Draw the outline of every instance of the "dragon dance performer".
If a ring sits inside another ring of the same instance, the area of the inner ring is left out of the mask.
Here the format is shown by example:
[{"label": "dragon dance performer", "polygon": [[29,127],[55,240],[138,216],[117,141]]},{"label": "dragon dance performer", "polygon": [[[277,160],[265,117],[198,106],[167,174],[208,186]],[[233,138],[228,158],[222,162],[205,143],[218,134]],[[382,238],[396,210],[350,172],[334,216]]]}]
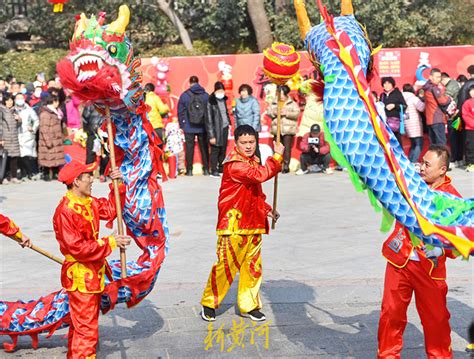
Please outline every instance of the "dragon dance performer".
[{"label": "dragon dance performer", "polygon": [[[61,282],[64,289],[68,291],[71,320],[68,336],[68,358],[95,358],[98,339],[98,322],[101,294],[104,289],[105,274],[112,276],[110,270],[105,259],[117,246],[123,248],[130,244],[131,238],[127,236],[113,235],[99,239],[99,220],[113,220],[116,216],[115,202],[112,189],[108,198],[98,198],[91,197],[91,192],[93,180],[92,171],[96,168],[96,163],[85,165],[76,161],[71,161],[63,167],[59,173],[58,180],[66,184],[68,191],[57,206],[53,219],[54,230],[62,254],[66,257],[61,272]],[[122,179],[121,171],[117,169],[110,172],[110,178],[115,179]],[[125,187],[122,182],[119,187],[122,196],[125,192]]]},{"label": "dragon dance performer", "polygon": [[[448,288],[446,282],[446,257],[454,258],[457,256],[450,250],[444,250],[438,247],[433,247],[429,249],[421,242],[417,245],[413,244],[408,230],[397,222],[394,231],[383,244],[382,253],[387,260],[384,288],[378,333],[378,358],[400,358],[400,354],[403,344],[403,334],[407,321],[407,311],[413,292],[415,293],[416,305],[423,327],[426,353],[429,358],[452,358],[449,317],[446,298]],[[423,158],[420,174],[422,178],[432,189],[445,192],[461,197],[457,190],[451,185],[451,180],[446,174],[449,164],[449,153],[446,147],[439,145],[432,145],[426,153]]]},{"label": "dragon dance performer", "polygon": [[259,294],[259,290],[262,280],[261,254],[262,234],[269,234],[268,216],[278,220],[278,212],[273,213],[271,206],[266,203],[261,184],[275,176],[281,170],[282,156],[284,149],[283,144],[275,145],[275,154],[267,160],[264,166],[260,165],[260,160],[255,156],[257,133],[250,125],[243,125],[236,128],[234,135],[236,147],[227,157],[223,163],[224,170],[218,203],[218,214],[217,233],[218,237],[217,250],[218,260],[213,266],[201,300],[202,308],[201,317],[207,321],[215,321],[215,310],[223,300],[232,283],[236,273],[240,272],[237,303],[242,316],[249,317],[255,321],[265,320],[265,316],[260,310],[262,306]]},{"label": "dragon dance performer", "polygon": [[32,244],[30,239],[26,235],[22,233],[19,227],[11,220],[5,216],[0,214],[0,233],[13,239],[17,241],[23,247],[31,247]]}]

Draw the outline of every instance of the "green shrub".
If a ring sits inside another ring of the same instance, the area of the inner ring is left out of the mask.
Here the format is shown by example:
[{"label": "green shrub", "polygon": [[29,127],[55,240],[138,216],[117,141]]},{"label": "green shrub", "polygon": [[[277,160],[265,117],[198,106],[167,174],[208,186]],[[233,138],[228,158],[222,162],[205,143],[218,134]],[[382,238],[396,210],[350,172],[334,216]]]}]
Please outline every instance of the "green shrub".
[{"label": "green shrub", "polygon": [[37,73],[44,72],[47,79],[54,76],[56,63],[67,54],[67,50],[59,49],[53,49],[49,48],[31,52],[26,51],[18,52],[11,51],[4,54],[0,54],[0,77],[4,77],[10,74],[14,75],[18,81],[26,82],[30,82],[34,81]]}]

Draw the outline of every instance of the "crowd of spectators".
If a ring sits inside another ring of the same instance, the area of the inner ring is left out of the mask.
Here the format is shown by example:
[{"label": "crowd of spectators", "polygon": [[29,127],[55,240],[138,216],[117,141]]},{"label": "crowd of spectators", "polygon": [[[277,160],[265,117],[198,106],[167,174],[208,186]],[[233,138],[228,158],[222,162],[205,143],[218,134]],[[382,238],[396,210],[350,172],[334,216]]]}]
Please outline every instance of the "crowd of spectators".
[{"label": "crowd of spectators", "polygon": [[474,125],[473,101],[474,95],[474,65],[468,67],[469,79],[461,74],[456,80],[451,78],[449,74],[437,68],[431,69],[428,81],[416,90],[412,84],[404,84],[401,91],[397,88],[395,80],[391,77],[384,77],[381,81],[383,91],[379,97],[374,92],[378,113],[394,133],[401,144],[405,135],[410,141],[410,148],[408,156],[411,162],[418,163],[424,142],[424,133],[427,133],[430,145],[450,145],[452,162],[450,167],[463,167],[469,172],[474,172],[474,140],[472,132]]},{"label": "crowd of spectators", "polygon": [[[103,119],[92,106],[86,106],[73,96],[68,96],[55,79],[46,81],[40,73],[33,83],[20,83],[12,76],[0,80],[0,184],[17,184],[24,181],[41,179],[47,181],[57,178],[58,171],[65,162],[64,144],[80,130],[85,134],[86,162],[90,163],[100,158],[99,180],[106,181],[104,173],[108,161],[107,134],[100,129]],[[258,133],[262,131],[262,118],[266,116],[269,120],[269,131],[276,141],[277,131],[277,95],[263,112],[250,84],[242,84],[238,90],[238,96],[230,103],[224,84],[216,81],[213,93],[208,94],[195,75],[189,78],[189,88],[180,95],[177,108],[177,117],[168,116],[170,108],[155,92],[155,87],[151,82],[145,85],[145,100],[149,108],[149,119],[156,133],[162,142],[161,148],[168,154],[164,157],[176,156],[176,173],[193,176],[195,142],[197,139],[203,174],[218,178],[222,175],[228,139],[232,130],[241,125],[251,125]],[[409,139],[410,147],[408,157],[411,162],[418,163],[424,147],[424,133],[429,139],[430,144],[449,144],[451,151],[452,167],[462,167],[474,173],[474,64],[468,68],[468,77],[461,75],[454,80],[447,73],[435,68],[431,69],[428,81],[421,87],[406,83],[399,89],[394,78],[385,76],[381,81],[383,90],[381,94],[373,93],[377,110],[381,118],[393,132],[400,144]],[[303,104],[287,85],[278,88],[282,104],[280,112],[281,116],[280,139],[285,148],[282,173],[290,172],[291,153],[296,139],[296,148],[301,152],[297,175],[319,172],[332,173],[329,143],[325,142],[324,131],[314,117],[321,117],[323,103],[311,93],[305,95]],[[255,153],[261,159],[260,148]]]}]

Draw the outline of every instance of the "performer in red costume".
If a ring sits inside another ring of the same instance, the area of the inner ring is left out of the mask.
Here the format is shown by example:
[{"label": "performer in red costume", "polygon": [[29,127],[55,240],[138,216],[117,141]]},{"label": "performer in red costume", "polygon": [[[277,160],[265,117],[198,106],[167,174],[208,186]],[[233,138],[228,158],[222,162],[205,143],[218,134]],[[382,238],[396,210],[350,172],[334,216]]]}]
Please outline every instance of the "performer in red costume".
[{"label": "performer in red costume", "polygon": [[218,237],[217,250],[218,261],[213,265],[201,302],[203,306],[201,316],[205,321],[215,321],[215,310],[223,300],[237,272],[240,272],[240,276],[237,301],[241,314],[256,321],[265,320],[265,315],[260,310],[262,306],[259,294],[262,277],[261,258],[262,234],[268,234],[269,230],[268,217],[279,217],[265,201],[266,197],[262,190],[261,184],[273,177],[281,170],[282,155],[284,151],[284,145],[275,145],[275,154],[267,160],[264,166],[259,163],[259,159],[255,156],[257,133],[250,125],[241,125],[234,132],[236,147],[227,157],[223,163],[224,170],[218,203],[218,213],[217,233]]},{"label": "performer in red costume", "polygon": [[[424,246],[423,242],[413,243],[408,230],[397,222],[393,232],[383,244],[382,253],[389,263],[387,263],[381,312],[378,333],[378,358],[399,358],[403,345],[403,334],[407,321],[407,309],[414,291],[416,300],[416,307],[422,323],[425,341],[425,348],[428,358],[452,358],[449,317],[450,315],[447,308],[446,297],[448,289],[446,282],[446,257],[454,258],[457,256],[450,250],[446,250],[436,247],[429,249]],[[446,174],[449,164],[449,153],[446,147],[441,145],[432,145],[423,157],[420,174],[427,184],[433,189],[450,193],[456,196],[461,197],[457,190],[451,185],[451,180]]]},{"label": "performer in red costume", "polygon": [[11,220],[7,217],[0,214],[0,233],[13,239],[17,241],[23,247],[31,247],[31,242],[29,238],[21,232],[20,228]]},{"label": "performer in red costume", "polygon": [[[59,243],[61,252],[66,257],[61,272],[61,282],[64,289],[68,291],[71,321],[68,337],[68,358],[96,358],[96,347],[98,340],[98,320],[101,294],[104,288],[105,275],[111,274],[105,259],[117,246],[123,248],[130,243],[131,238],[127,236],[112,235],[99,239],[99,220],[113,220],[116,216],[115,202],[112,189],[108,199],[91,197],[91,192],[93,180],[92,172],[95,168],[96,163],[85,165],[76,161],[72,161],[63,167],[59,174],[58,180],[67,185],[68,191],[59,203],[54,215],[53,222],[56,238]],[[122,175],[119,169],[110,172],[111,179],[121,179]],[[120,184],[121,196],[125,191],[125,186]]]}]

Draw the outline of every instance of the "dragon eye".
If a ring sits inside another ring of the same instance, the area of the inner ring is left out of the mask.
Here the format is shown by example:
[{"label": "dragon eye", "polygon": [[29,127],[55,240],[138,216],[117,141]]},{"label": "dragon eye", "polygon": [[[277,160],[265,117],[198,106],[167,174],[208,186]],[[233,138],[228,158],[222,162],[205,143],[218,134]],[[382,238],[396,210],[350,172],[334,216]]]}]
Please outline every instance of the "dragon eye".
[{"label": "dragon eye", "polygon": [[107,49],[108,51],[111,55],[115,55],[117,52],[117,47],[114,45],[108,45]]}]

